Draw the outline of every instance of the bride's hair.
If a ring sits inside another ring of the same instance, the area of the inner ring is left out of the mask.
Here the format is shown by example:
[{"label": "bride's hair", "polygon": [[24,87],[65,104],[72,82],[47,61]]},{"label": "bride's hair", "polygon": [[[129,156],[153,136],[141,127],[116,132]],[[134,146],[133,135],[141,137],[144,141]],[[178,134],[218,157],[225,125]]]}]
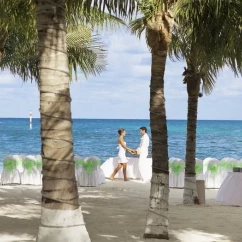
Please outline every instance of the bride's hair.
[{"label": "bride's hair", "polygon": [[118,129],[118,134],[120,135],[126,130],[122,128],[120,129]]}]

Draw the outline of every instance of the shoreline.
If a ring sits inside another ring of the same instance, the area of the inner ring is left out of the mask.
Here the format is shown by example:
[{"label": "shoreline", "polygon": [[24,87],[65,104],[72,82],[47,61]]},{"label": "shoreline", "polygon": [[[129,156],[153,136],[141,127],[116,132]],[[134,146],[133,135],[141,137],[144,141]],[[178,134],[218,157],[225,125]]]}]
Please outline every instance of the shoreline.
[{"label": "shoreline", "polygon": [[[149,199],[150,183],[142,183],[136,180],[132,180],[125,182],[118,180],[112,181],[106,180],[106,184],[101,185],[97,187],[78,187],[79,195],[85,223],[92,242],[144,242],[143,236]],[[170,227],[169,225],[170,242],[242,242],[242,237],[240,229],[242,207],[225,206],[215,202],[217,189],[206,189],[206,205],[186,206],[182,205],[182,199],[183,189],[170,189],[169,212]],[[37,233],[39,224],[40,212],[41,186],[16,185],[18,186],[0,185],[0,204],[1,208],[0,213],[0,241],[33,241]],[[148,240],[154,242],[167,240]]]}]

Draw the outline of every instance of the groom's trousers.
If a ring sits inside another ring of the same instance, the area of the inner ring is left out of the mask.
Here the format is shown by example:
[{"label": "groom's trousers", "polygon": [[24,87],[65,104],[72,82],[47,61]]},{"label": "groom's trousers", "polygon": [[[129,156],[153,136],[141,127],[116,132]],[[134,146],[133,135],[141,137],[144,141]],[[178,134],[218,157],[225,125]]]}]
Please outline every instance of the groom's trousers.
[{"label": "groom's trousers", "polygon": [[147,173],[147,162],[148,150],[143,150],[140,155],[139,158],[139,166],[140,176],[142,180],[142,181],[146,181],[150,180],[149,173],[148,171]]}]

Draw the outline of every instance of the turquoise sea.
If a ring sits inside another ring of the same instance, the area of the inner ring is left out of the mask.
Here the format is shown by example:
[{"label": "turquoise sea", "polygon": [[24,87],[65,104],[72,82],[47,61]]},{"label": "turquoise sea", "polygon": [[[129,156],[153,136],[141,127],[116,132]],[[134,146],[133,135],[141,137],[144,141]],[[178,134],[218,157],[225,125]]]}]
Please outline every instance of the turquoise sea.
[{"label": "turquoise sea", "polygon": [[[134,120],[100,119],[74,119],[73,123],[74,149],[74,153],[84,157],[95,155],[99,157],[103,163],[109,157],[117,156],[117,140],[118,136],[117,131],[120,128],[125,128],[127,133],[125,140],[130,148],[137,148],[140,141],[139,127],[146,126],[150,135],[149,120]],[[197,157],[203,159],[207,157],[213,157],[219,159],[226,157],[232,157],[238,159],[242,159],[242,121],[202,121],[198,121],[197,144]],[[40,154],[40,119],[33,119],[33,129],[29,130],[29,120],[17,118],[0,118],[0,171],[2,163],[3,157],[9,154]],[[169,157],[178,157],[184,159],[185,153],[186,131],[186,120],[168,120]]]}]

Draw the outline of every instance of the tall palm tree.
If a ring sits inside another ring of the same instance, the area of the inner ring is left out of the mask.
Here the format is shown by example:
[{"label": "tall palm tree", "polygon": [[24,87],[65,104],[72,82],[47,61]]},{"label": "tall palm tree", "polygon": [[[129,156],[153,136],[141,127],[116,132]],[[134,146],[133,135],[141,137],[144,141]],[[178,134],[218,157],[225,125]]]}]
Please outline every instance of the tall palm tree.
[{"label": "tall palm tree", "polygon": [[[172,39],[171,36],[171,29],[174,24],[169,11],[178,11],[183,14],[179,19],[178,24],[184,23],[181,28],[181,32],[189,23],[191,26],[187,29],[193,30],[190,35],[197,41],[196,45],[192,45],[193,50],[186,53],[191,59],[193,54],[195,58],[201,58],[200,54],[196,54],[195,49],[199,46],[205,46],[207,50],[215,45],[216,53],[222,53],[219,49],[222,45],[216,46],[215,42],[220,36],[221,32],[214,26],[218,23],[211,19],[212,15],[219,16],[219,12],[223,9],[228,12],[230,8],[229,4],[222,0],[209,1],[210,0],[199,1],[181,0],[177,1],[145,1],[139,2],[139,9],[145,16],[130,23],[131,32],[140,36],[143,31],[146,30],[146,39],[152,53],[152,60],[150,104],[150,111],[152,142],[153,174],[152,178],[150,206],[147,218],[147,223],[144,238],[168,238],[168,220],[167,216],[168,204],[168,163],[167,140],[167,133],[164,102],[164,79],[163,81],[167,48]],[[204,87],[205,91],[209,93],[213,85],[218,69],[222,65],[219,61],[214,63],[216,57],[210,56],[210,64],[203,63],[202,67],[199,63],[189,61],[188,64],[189,69],[184,73],[185,77],[184,81],[187,83],[190,104],[194,99],[195,103],[189,109],[189,118],[192,113],[197,113],[194,109],[199,92],[201,78],[205,81],[209,81]],[[213,11],[209,19],[201,16],[204,12],[204,6],[206,6],[208,11],[210,2],[216,10],[216,15]],[[161,174],[165,177],[165,182],[161,179],[155,186],[154,181],[154,173]],[[194,178],[195,172],[195,163],[189,167],[187,162],[188,168],[186,174],[190,171],[190,176]],[[189,140],[191,134],[193,137],[187,142],[187,147],[194,147],[194,143],[190,144],[194,136],[194,132],[189,132]],[[234,69],[238,68],[237,61],[233,62],[233,57],[228,60]],[[195,127],[196,121],[196,117],[189,120],[189,127]],[[191,191],[190,196],[193,194],[193,202],[197,201],[196,190],[193,185],[194,195]],[[241,58],[241,54],[235,53],[238,62]],[[208,30],[210,24],[209,34],[212,38],[207,38]],[[163,55],[163,60],[156,58]],[[193,153],[186,157],[194,157]],[[214,24],[211,28],[211,20]],[[159,81],[158,85],[154,80]],[[240,43],[236,37],[237,43]],[[188,44],[185,39],[185,45]],[[196,72],[199,67],[199,73]],[[187,199],[187,195],[183,196]]]},{"label": "tall palm tree", "polygon": [[[92,8],[94,6],[94,18],[107,8],[124,15],[132,13],[135,6],[132,0],[127,1],[119,0],[115,2],[106,0],[98,2],[99,1],[57,0],[39,0],[35,1],[27,0],[18,0],[8,1],[2,0],[0,14],[0,30],[7,34],[17,24],[25,23],[25,28],[33,26],[37,26],[38,36],[38,51],[39,55],[38,59],[39,63],[38,67],[39,77],[41,129],[41,153],[43,161],[43,178],[42,199],[41,222],[37,239],[38,242],[42,241],[46,242],[51,241],[90,241],[82,216],[75,176],[75,169],[73,155],[73,146],[72,127],[69,82],[70,77],[69,64],[66,41],[67,39],[67,25],[71,27],[80,24],[80,19],[86,16],[86,22],[91,18]],[[29,10],[36,14],[35,21],[31,20],[31,14],[28,16]],[[7,42],[4,38],[1,44]],[[29,32],[25,36],[28,40]],[[34,35],[36,29],[32,28]]]},{"label": "tall palm tree", "polygon": [[[174,10],[175,19],[179,23],[177,28],[173,30],[173,40],[170,46],[170,56],[179,59],[185,59],[187,66],[183,74],[185,76],[183,83],[187,85],[188,101],[187,128],[186,152],[185,161],[186,159],[183,204],[193,204],[199,202],[197,197],[196,184],[195,162],[196,154],[196,135],[197,119],[198,97],[202,96],[200,92],[200,83],[205,94],[210,94],[214,86],[218,72],[225,66],[230,66],[236,75],[241,71],[242,62],[241,58],[242,22],[242,5],[240,1],[231,1],[221,0],[211,1],[207,0],[201,1],[195,1],[181,0],[176,6]],[[190,16],[189,21],[187,16]]]},{"label": "tall palm tree", "polygon": [[174,21],[170,11],[172,6],[177,1],[152,1],[147,0],[143,1],[140,1],[138,5],[139,9],[144,16],[133,21],[129,25],[131,32],[139,36],[140,37],[142,32],[146,30],[146,36],[147,44],[150,49],[152,58],[151,69],[150,96],[150,124],[152,139],[152,172],[150,196],[150,202],[147,215],[146,226],[144,234],[144,238],[168,239],[168,211],[169,189],[169,177],[168,158],[167,125],[165,104],[164,91],[164,77],[166,61],[167,57],[168,47],[172,39],[172,30]]},{"label": "tall palm tree", "polygon": [[191,36],[187,35],[183,28],[174,32],[173,39],[170,49],[171,58],[185,59],[187,67],[183,73],[184,78],[183,83],[187,85],[188,102],[187,125],[186,152],[185,161],[185,176],[184,185],[183,204],[198,204],[199,202],[196,186],[195,159],[196,159],[196,134],[197,120],[198,98],[202,96],[200,89],[201,84],[205,94],[210,94],[214,86],[218,71],[226,64],[212,52],[208,53],[205,49],[200,46],[195,45],[192,41]]}]

